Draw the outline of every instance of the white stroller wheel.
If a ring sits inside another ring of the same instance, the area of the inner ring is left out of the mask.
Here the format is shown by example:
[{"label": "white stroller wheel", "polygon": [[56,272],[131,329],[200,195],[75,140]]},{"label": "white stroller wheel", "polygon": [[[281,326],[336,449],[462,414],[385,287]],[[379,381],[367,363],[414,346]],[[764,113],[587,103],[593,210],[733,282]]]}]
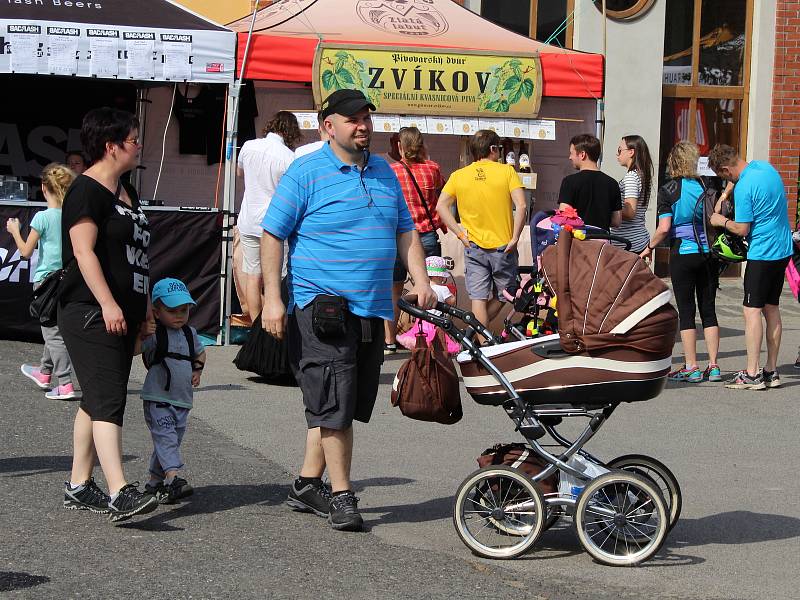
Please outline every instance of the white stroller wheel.
[{"label": "white stroller wheel", "polygon": [[474,472],[460,486],[456,495],[453,517],[456,530],[463,543],[479,556],[488,558],[509,559],[521,555],[533,545],[542,531],[546,511],[542,494],[529,478],[518,470],[511,467],[490,465]]},{"label": "white stroller wheel", "polygon": [[666,504],[669,515],[669,530],[673,528],[677,522],[682,508],[682,493],[678,481],[669,468],[658,460],[646,455],[632,454],[618,457],[608,462],[606,466],[610,469],[621,469],[651,479],[658,487]]},{"label": "white stroller wheel", "polygon": [[619,470],[606,473],[590,481],[578,497],[575,512],[575,523],[578,537],[586,550],[597,561],[610,566],[632,566],[647,560],[653,556],[661,546],[667,534],[669,522],[667,509],[661,493],[653,482],[642,476]]}]

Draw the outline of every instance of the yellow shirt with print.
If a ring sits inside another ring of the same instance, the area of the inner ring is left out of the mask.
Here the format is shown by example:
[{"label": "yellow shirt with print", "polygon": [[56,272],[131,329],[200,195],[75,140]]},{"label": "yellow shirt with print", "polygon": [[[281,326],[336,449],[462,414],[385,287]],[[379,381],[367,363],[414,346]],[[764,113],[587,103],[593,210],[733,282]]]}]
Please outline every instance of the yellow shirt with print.
[{"label": "yellow shirt with print", "polygon": [[452,173],[443,190],[448,195],[455,197],[462,227],[467,231],[470,241],[483,248],[490,249],[502,247],[510,241],[513,233],[512,201],[510,195],[513,190],[523,187],[518,175],[512,166],[488,160],[479,160]]}]

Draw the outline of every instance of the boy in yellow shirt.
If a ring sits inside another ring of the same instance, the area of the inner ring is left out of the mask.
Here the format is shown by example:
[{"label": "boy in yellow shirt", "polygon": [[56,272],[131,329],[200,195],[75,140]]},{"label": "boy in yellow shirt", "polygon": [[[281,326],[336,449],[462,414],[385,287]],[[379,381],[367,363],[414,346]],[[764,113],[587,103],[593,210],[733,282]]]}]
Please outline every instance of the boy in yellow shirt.
[{"label": "boy in yellow shirt", "polygon": [[[498,163],[503,151],[499,136],[491,130],[479,130],[470,141],[470,150],[475,162],[452,173],[441,194],[437,206],[437,211],[445,225],[457,235],[465,247],[465,281],[473,312],[480,321],[486,324],[497,316],[501,308],[502,290],[515,288],[518,264],[517,245],[524,225],[526,205],[522,184],[513,166]],[[451,209],[454,202],[457,206],[461,221],[460,225],[456,223]]]}]

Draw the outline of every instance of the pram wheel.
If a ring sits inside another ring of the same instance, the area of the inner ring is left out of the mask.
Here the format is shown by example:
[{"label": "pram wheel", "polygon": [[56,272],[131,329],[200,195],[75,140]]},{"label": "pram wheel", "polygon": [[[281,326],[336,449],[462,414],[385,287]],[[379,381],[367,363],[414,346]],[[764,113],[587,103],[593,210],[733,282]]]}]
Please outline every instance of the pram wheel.
[{"label": "pram wheel", "polygon": [[668,514],[665,503],[656,485],[645,477],[617,469],[604,474],[590,481],[578,497],[574,517],[578,537],[586,550],[597,561],[610,566],[632,566],[647,560],[657,552],[663,542],[668,531]]},{"label": "pram wheel", "polygon": [[457,491],[453,515],[455,528],[462,541],[477,555],[488,558],[509,559],[521,555],[533,545],[542,531],[546,509],[542,494],[525,474],[511,467],[490,465],[471,474],[461,485]]},{"label": "pram wheel", "polygon": [[669,516],[669,531],[673,528],[677,522],[682,508],[682,494],[678,481],[672,472],[662,463],[656,459],[645,455],[632,454],[618,457],[607,463],[608,469],[620,469],[643,476],[652,480],[658,487],[666,503]]}]

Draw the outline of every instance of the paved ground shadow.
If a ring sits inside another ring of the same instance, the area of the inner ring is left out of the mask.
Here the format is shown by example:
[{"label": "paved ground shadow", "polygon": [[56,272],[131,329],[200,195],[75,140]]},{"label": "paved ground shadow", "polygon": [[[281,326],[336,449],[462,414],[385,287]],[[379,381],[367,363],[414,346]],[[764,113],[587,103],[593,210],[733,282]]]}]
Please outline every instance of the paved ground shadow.
[{"label": "paved ground shadow", "polygon": [[361,492],[370,487],[385,487],[405,485],[417,482],[414,479],[398,477],[377,477],[351,482],[352,487],[355,492]]},{"label": "paved ground shadow", "polygon": [[800,519],[784,515],[765,514],[748,511],[732,511],[695,519],[679,519],[664,545],[670,548],[679,548],[701,546],[712,544],[735,545],[789,539],[800,537]]},{"label": "paved ground shadow", "polygon": [[0,571],[0,592],[8,592],[37,586],[50,581],[49,577],[34,575],[23,572],[10,572]]},{"label": "paved ground shadow", "polygon": [[[366,525],[370,528],[377,525],[399,523],[418,523],[451,518],[453,497],[449,496],[429,500],[419,503],[413,503],[401,505],[368,507],[360,509],[365,516]],[[378,513],[385,513],[376,518],[366,516]]]},{"label": "paved ground shadow", "polygon": [[[23,477],[46,474],[69,472],[72,467],[72,455],[53,455],[51,456],[29,456],[4,458],[0,459],[0,473],[10,477]],[[138,459],[140,457],[133,455],[123,455],[122,459],[124,463]]]},{"label": "paved ground shadow", "polygon": [[289,489],[288,485],[259,484],[257,485],[213,485],[197,487],[193,495],[179,504],[160,506],[152,516],[135,521],[121,523],[118,527],[146,531],[180,531],[184,529],[170,523],[196,515],[211,514],[251,506],[273,506],[285,502]]}]

